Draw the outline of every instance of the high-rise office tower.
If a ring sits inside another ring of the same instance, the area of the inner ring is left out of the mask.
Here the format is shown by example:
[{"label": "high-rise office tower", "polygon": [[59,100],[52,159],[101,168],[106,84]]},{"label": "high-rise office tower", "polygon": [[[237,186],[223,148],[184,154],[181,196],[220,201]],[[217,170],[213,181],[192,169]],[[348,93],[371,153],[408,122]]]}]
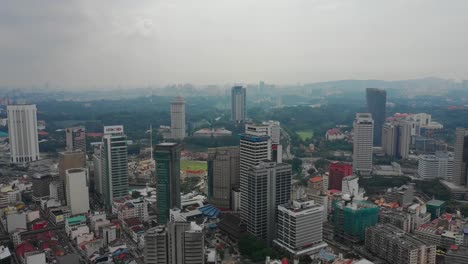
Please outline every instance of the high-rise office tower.
[{"label": "high-rise office tower", "polygon": [[37,129],[37,113],[36,105],[7,105],[7,111],[8,123],[10,150],[10,161],[13,163],[25,163],[39,160],[39,147]]},{"label": "high-rise office tower", "polygon": [[265,125],[269,127],[268,132],[269,137],[270,135],[271,147],[271,156],[272,154],[271,160],[275,161],[278,163],[282,163],[282,146],[280,142],[281,136],[281,129],[280,122],[278,121],[273,121],[272,120],[268,121],[262,122],[262,125]]},{"label": "high-rise office tower", "polygon": [[87,170],[83,168],[74,168],[66,171],[65,183],[66,189],[66,196],[67,204],[71,211],[72,215],[88,213],[89,209],[89,192],[87,180]]},{"label": "high-rise office tower", "polygon": [[74,168],[84,168],[86,165],[85,157],[84,153],[80,150],[72,151],[59,152],[59,161],[58,165],[59,177],[59,184],[61,184],[61,188],[60,188],[58,196],[60,201],[66,201],[66,191],[65,184],[66,170]]},{"label": "high-rise office tower", "polygon": [[238,146],[231,147],[209,148],[208,151],[208,201],[218,208],[227,209],[233,209],[233,201],[231,201],[232,193],[232,189],[238,189],[240,185],[239,170],[240,163],[239,148]]},{"label": "high-rise office tower", "polygon": [[180,153],[182,148],[180,144],[174,143],[161,143],[155,146],[154,154],[154,158],[156,162],[157,207],[158,217],[158,224],[166,224],[169,220],[169,210],[175,208],[181,209],[180,178]]},{"label": "high-rise office tower", "polygon": [[102,169],[102,186],[104,202],[106,208],[110,208],[114,199],[128,195],[128,164],[127,141],[126,134],[125,136],[123,126],[119,125],[115,126],[104,126],[104,135],[102,139],[101,161]]},{"label": "high-rise office tower", "polygon": [[394,121],[384,124],[382,132],[382,146],[383,150],[386,155],[400,159],[404,159],[408,158],[411,141],[411,133],[412,127],[411,123],[403,121]]},{"label": "high-rise office tower", "polygon": [[234,86],[231,90],[231,119],[237,123],[241,123],[245,121],[246,115],[246,90],[244,87],[240,86]]},{"label": "high-rise office tower", "polygon": [[184,98],[179,96],[174,99],[171,103],[171,137],[174,139],[180,140],[184,139],[186,135],[185,106],[185,102]]},{"label": "high-rise office tower", "polygon": [[373,146],[381,146],[382,128],[385,122],[386,118],[386,99],[387,95],[385,90],[376,88],[367,88],[366,91],[367,105],[368,111],[372,116],[374,120],[374,125]]},{"label": "high-rise office tower", "polygon": [[373,146],[372,142],[374,131],[374,122],[370,113],[358,113],[354,122],[353,152],[353,171],[366,175],[372,171],[373,151]]},{"label": "high-rise office tower", "polygon": [[205,263],[204,242],[204,236],[202,227],[193,222],[171,222],[166,226],[160,226],[149,229],[145,235],[145,263],[150,264],[201,264]]},{"label": "high-rise office tower", "polygon": [[32,185],[32,195],[33,201],[38,201],[49,198],[50,192],[50,184],[53,180],[53,176],[46,174],[42,174],[44,175],[33,175],[31,179]]},{"label": "high-rise office tower", "polygon": [[275,226],[276,214],[278,206],[286,203],[290,200],[291,192],[291,182],[292,174],[290,164],[278,164],[274,162],[261,162],[249,168],[245,180],[246,188],[241,190],[242,199],[241,204],[241,216],[247,226],[247,231],[258,238],[265,240],[268,244],[273,241],[275,234]]},{"label": "high-rise office tower", "polygon": [[452,182],[457,185],[462,186],[466,186],[468,182],[468,128],[456,128],[456,139],[455,143],[454,164],[453,175]]},{"label": "high-rise office tower", "polygon": [[85,128],[83,127],[73,127],[71,128],[66,128],[66,150],[68,151],[72,151],[81,150],[85,155],[86,153],[86,135]]},{"label": "high-rise office tower", "polygon": [[321,249],[327,247],[327,244],[323,242],[323,216],[324,206],[317,204],[312,200],[308,201],[296,201],[278,206],[278,217],[275,244],[297,257],[305,255],[317,254]]},{"label": "high-rise office tower", "polygon": [[242,203],[247,203],[246,197],[247,196],[243,194],[246,193],[248,189],[248,172],[251,167],[257,165],[262,161],[271,160],[271,140],[268,134],[269,128],[267,125],[256,125],[246,124],[245,133],[240,135],[240,202],[242,207]]}]

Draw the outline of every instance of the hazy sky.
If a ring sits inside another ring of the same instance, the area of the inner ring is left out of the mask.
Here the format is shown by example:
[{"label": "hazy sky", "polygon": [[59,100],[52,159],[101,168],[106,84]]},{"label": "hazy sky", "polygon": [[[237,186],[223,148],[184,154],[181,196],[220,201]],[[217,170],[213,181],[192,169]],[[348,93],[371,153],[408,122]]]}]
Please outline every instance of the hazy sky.
[{"label": "hazy sky", "polygon": [[1,0],[0,5],[0,85],[41,85],[47,82],[54,86],[159,85],[178,83],[212,84],[233,82],[246,83],[264,80],[270,83],[285,83],[310,82],[340,79],[405,79],[431,76],[464,79],[468,79],[468,1],[464,0],[217,0],[31,0]]}]

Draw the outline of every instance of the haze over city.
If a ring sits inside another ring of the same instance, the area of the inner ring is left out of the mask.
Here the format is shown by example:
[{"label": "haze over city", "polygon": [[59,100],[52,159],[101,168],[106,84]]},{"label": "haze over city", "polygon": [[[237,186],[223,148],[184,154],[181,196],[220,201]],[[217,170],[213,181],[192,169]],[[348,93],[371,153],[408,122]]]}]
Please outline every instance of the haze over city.
[{"label": "haze over city", "polygon": [[65,89],[69,87],[87,87],[165,85],[175,83],[212,84],[229,83],[255,83],[263,79],[275,84],[302,83],[346,79],[376,79],[391,80],[436,77],[460,80],[468,76],[468,54],[463,51],[468,44],[466,31],[468,2],[461,0],[448,1],[420,0],[408,1],[404,0],[388,1],[358,0],[343,1],[323,0],[239,0],[235,1],[221,0],[186,1],[181,0],[135,1],[53,1],[25,1],[7,0],[0,4],[0,86],[26,87],[47,84]]}]

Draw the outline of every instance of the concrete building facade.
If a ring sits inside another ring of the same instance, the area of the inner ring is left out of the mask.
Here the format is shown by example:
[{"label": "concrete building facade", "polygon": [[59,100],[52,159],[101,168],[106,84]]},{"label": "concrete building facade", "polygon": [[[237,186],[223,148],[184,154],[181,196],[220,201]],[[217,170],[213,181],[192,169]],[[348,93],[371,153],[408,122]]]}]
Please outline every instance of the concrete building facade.
[{"label": "concrete building facade", "polygon": [[238,189],[240,185],[240,180],[239,176],[240,172],[240,150],[238,146],[228,147],[212,148],[208,149],[208,201],[219,208],[229,209],[233,210],[232,191],[234,189]]},{"label": "concrete building facade", "polygon": [[418,159],[418,174],[421,178],[426,179],[433,179],[438,178],[449,181],[452,181],[453,177],[454,163],[454,158],[453,153],[445,152],[436,152],[435,155],[420,155]]},{"label": "concrete building facade", "polygon": [[279,205],[287,203],[290,199],[291,195],[291,182],[292,174],[290,164],[278,164],[274,162],[260,162],[259,165],[253,166],[247,171],[246,184],[247,188],[243,191],[241,191],[243,199],[241,203],[241,217],[246,223],[248,232],[260,239],[262,239],[269,243],[273,241],[275,234],[275,222],[277,209]]},{"label": "concrete building facade", "polygon": [[39,160],[39,148],[37,128],[37,110],[36,105],[7,105],[8,129],[10,148],[10,161],[13,163],[25,163]]},{"label": "concrete building facade", "polygon": [[88,212],[90,208],[89,203],[89,190],[87,180],[87,170],[83,168],[74,168],[66,171],[65,183],[66,191],[66,198],[67,204],[70,208],[73,215],[79,214],[83,214]]},{"label": "concrete building facade", "polygon": [[174,99],[171,103],[171,138],[178,140],[181,140],[185,138],[186,134],[186,119],[185,114],[186,116],[185,107],[185,102],[184,98],[179,96]]},{"label": "concrete building facade", "polygon": [[128,193],[128,159],[126,135],[124,133],[123,126],[104,126],[104,133],[101,155],[102,175],[102,186],[104,202],[106,208],[111,209],[114,198],[118,198],[126,196]]},{"label": "concrete building facade", "polygon": [[367,175],[372,171],[373,159],[373,146],[372,141],[374,133],[374,121],[371,114],[367,113],[358,113],[354,122],[353,152],[353,170],[357,173]]},{"label": "concrete building facade", "polygon": [[74,127],[70,128],[66,128],[66,150],[68,151],[72,151],[81,150],[85,155],[86,153],[86,134],[85,127]]},{"label": "concrete building facade", "polygon": [[456,185],[463,186],[467,186],[468,180],[468,128],[456,128],[455,152],[454,157],[454,167],[453,178],[452,182]]}]

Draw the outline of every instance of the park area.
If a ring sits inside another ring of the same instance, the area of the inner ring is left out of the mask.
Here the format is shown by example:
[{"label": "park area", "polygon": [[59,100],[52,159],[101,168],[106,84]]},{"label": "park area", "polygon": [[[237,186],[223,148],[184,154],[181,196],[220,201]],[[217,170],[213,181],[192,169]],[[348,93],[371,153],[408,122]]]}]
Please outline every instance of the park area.
[{"label": "park area", "polygon": [[184,171],[199,171],[201,170],[206,171],[207,169],[207,162],[205,161],[201,161],[185,160],[181,160],[181,170]]},{"label": "park area", "polygon": [[314,135],[313,131],[298,131],[297,133],[302,141],[304,141],[312,139]]}]

